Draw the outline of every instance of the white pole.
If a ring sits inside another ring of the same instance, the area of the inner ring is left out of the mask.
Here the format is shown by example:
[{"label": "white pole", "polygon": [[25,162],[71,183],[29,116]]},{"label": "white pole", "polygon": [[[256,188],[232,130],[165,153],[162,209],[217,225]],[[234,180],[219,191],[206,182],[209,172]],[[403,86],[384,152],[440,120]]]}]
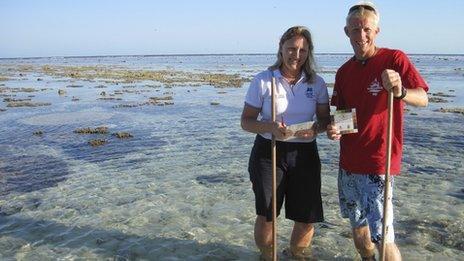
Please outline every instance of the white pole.
[{"label": "white pole", "polygon": [[390,210],[389,205],[391,204],[390,189],[391,191],[390,182],[390,174],[391,158],[392,136],[393,107],[393,93],[391,89],[388,92],[388,111],[387,146],[386,170],[385,177],[384,195],[383,216],[383,222],[382,239],[382,243],[380,256],[380,260],[385,261],[385,256],[386,238],[388,233],[387,228],[387,221],[390,215],[389,210]]},{"label": "white pole", "polygon": [[[276,189],[277,191],[276,184],[276,140],[274,134],[272,136],[271,150],[272,164],[272,260],[275,261],[277,260],[277,234],[276,213]],[[276,117],[275,112],[276,108],[275,99],[275,90],[276,86],[275,81],[275,77],[272,77],[271,96],[272,109],[271,112],[272,122],[276,122]]]}]

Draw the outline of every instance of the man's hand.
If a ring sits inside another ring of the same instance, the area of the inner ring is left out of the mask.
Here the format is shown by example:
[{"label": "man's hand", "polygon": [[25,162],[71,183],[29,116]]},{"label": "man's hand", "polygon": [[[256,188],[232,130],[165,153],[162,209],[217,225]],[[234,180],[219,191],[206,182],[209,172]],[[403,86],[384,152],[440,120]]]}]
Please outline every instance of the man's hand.
[{"label": "man's hand", "polygon": [[402,83],[400,75],[396,71],[389,69],[387,69],[383,71],[381,76],[382,80],[383,87],[388,91],[388,90],[392,90],[394,98],[395,97],[400,97],[402,93]]},{"label": "man's hand", "polygon": [[328,126],[327,124],[327,135],[329,139],[334,140],[340,140],[341,136],[340,132],[337,126],[333,124],[329,124]]}]

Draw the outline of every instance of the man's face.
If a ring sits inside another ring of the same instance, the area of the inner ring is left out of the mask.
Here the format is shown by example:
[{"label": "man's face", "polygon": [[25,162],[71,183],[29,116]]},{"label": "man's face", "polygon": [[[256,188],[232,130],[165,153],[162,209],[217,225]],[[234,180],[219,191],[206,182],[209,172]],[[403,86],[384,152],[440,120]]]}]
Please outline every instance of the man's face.
[{"label": "man's face", "polygon": [[356,58],[361,59],[367,59],[375,54],[375,39],[380,29],[374,24],[374,17],[368,16],[362,18],[354,17],[350,19],[348,24],[345,28],[346,35],[350,38],[350,42],[353,48]]}]

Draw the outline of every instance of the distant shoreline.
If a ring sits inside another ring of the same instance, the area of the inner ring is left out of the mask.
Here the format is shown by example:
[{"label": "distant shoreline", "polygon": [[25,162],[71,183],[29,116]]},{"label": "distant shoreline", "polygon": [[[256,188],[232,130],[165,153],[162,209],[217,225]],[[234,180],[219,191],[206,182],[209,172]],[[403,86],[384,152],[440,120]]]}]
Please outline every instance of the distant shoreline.
[{"label": "distant shoreline", "polygon": [[[172,57],[176,56],[185,57],[194,56],[192,57],[211,56],[258,56],[275,55],[275,53],[220,53],[214,54],[154,54],[144,55],[140,54],[130,55],[97,55],[67,56],[54,56],[20,57],[14,57],[4,58],[0,57],[0,60],[27,60],[36,59],[53,58],[64,59],[87,58],[104,58],[113,57],[111,58],[120,57]],[[408,55],[415,56],[464,56],[464,54],[430,54],[412,53],[408,53]],[[325,52],[321,53],[315,53],[315,55],[351,55],[354,53],[342,53],[334,52],[332,53]]]}]

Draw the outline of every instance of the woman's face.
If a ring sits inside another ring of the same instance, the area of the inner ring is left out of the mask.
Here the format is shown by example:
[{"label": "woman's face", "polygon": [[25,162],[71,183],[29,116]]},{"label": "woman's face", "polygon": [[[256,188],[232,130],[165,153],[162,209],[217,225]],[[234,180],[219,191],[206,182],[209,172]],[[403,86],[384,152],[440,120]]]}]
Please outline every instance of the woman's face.
[{"label": "woman's face", "polygon": [[295,74],[299,74],[301,71],[303,65],[308,57],[309,48],[307,40],[302,36],[296,36],[284,42],[281,49],[281,53],[283,60],[282,68],[285,72]]}]

